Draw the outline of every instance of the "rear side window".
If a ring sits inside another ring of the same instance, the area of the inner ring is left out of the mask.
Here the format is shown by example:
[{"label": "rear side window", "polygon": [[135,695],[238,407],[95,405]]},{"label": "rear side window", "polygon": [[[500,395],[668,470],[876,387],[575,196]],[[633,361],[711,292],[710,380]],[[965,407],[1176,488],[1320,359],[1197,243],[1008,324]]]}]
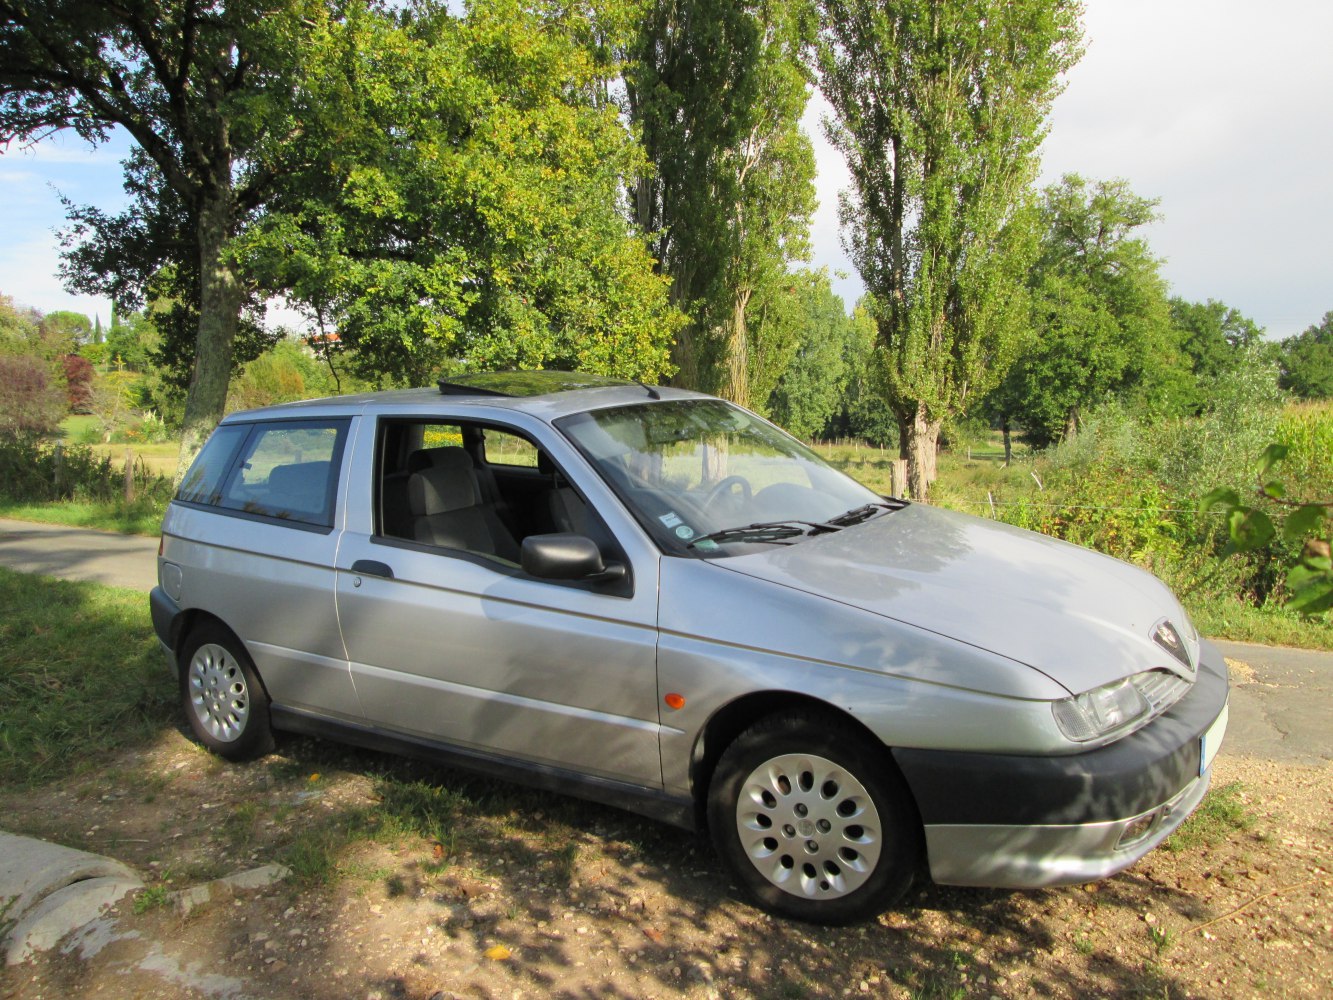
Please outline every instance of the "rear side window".
[{"label": "rear side window", "polygon": [[250,432],[250,425],[229,425],[217,428],[202,449],[182,481],[175,498],[186,502],[213,505],[220,503],[222,483],[234,460],[237,450]]},{"label": "rear side window", "polygon": [[326,527],[332,525],[336,475],[340,463],[347,426],[347,421],[292,421],[255,426],[221,492],[220,506],[248,513],[280,518]]},{"label": "rear side window", "polygon": [[332,527],[337,480],[349,423],[348,419],[225,425],[214,432],[183,481],[176,499],[251,515],[279,518],[305,525]]}]

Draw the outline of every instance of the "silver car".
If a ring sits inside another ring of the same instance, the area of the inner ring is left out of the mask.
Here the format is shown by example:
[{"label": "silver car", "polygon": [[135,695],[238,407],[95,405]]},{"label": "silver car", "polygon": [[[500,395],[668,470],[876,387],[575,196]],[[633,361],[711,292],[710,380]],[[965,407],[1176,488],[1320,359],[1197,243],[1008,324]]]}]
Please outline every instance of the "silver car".
[{"label": "silver car", "polygon": [[566,372],[473,374],[426,389],[316,400],[227,416],[209,440],[166,513],[152,620],[179,676],[184,709],[199,740],[227,758],[264,753],[276,728],[438,760],[610,803],[689,828],[704,827],[747,891],[768,911],[825,924],[861,920],[893,903],[923,864],[937,883],[1002,887],[1050,886],[1102,878],[1129,866],[1174,831],[1203,797],[1227,720],[1227,669],[1169,591],[1146,571],[1024,530],[872,493],[759,416],[707,395]]}]

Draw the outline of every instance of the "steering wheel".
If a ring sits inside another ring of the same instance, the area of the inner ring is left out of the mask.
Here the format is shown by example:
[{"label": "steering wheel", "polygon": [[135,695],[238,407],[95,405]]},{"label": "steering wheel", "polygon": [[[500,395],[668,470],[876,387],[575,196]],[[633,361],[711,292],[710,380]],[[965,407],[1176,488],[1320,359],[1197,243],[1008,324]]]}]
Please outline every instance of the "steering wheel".
[{"label": "steering wheel", "polygon": [[712,486],[702,504],[703,511],[708,512],[724,497],[731,496],[734,487],[739,487],[739,494],[742,501],[748,502],[752,495],[750,483],[741,475],[728,475]]}]

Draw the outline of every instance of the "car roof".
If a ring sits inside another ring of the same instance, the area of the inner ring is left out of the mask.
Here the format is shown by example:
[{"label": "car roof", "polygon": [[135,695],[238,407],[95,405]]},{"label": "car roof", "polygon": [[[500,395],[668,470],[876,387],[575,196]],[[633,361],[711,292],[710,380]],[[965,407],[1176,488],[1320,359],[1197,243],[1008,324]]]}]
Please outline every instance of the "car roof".
[{"label": "car roof", "polygon": [[462,412],[460,406],[479,415],[487,410],[516,411],[531,414],[549,423],[565,415],[610,407],[671,400],[713,398],[693,391],[666,387],[649,387],[642,383],[580,373],[535,371],[521,372],[482,373],[443,380],[440,387],[380,391],[296,401],[227,415],[225,423],[271,418],[344,416],[369,410],[388,413],[429,415],[435,412]]}]

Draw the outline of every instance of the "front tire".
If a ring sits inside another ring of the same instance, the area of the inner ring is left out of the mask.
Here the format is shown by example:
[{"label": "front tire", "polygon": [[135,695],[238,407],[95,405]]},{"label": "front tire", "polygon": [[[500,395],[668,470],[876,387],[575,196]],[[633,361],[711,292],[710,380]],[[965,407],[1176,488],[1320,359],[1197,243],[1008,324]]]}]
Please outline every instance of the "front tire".
[{"label": "front tire", "polygon": [[815,923],[840,925],[872,918],[900,898],[909,888],[921,854],[921,825],[910,793],[885,749],[857,732],[849,732],[845,720],[813,713],[790,713],[764,719],[741,734],[722,755],[710,784],[707,807],[709,827],[717,849],[752,896],[769,912]]},{"label": "front tire", "polygon": [[178,659],[182,705],[194,734],[211,751],[230,760],[245,760],[267,753],[274,746],[270,724],[268,699],[252,662],[243,645],[228,631],[216,623],[207,623],[191,632],[181,649]]}]

